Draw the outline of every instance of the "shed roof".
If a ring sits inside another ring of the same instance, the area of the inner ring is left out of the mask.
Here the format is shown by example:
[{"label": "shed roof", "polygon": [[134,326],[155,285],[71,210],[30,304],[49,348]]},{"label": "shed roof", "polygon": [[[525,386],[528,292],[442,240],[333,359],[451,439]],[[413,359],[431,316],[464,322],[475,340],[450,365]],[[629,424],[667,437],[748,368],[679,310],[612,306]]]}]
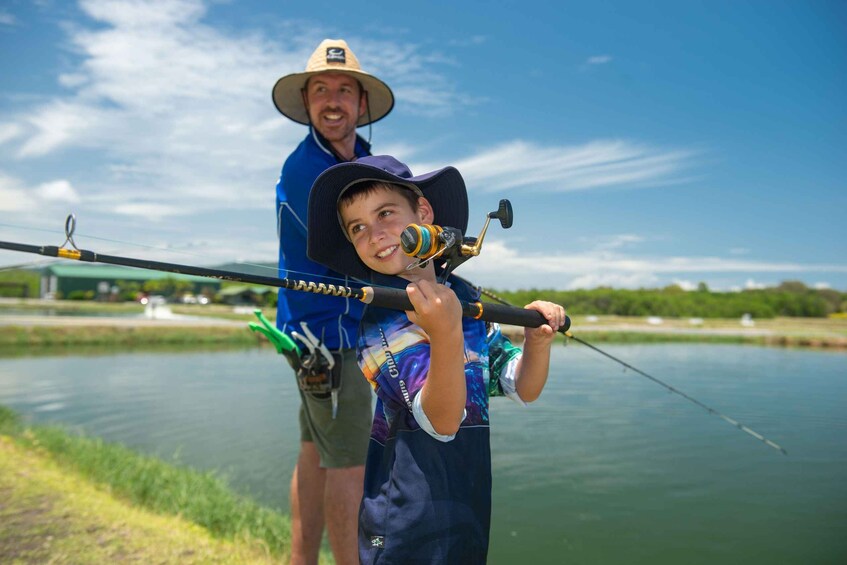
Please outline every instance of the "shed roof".
[{"label": "shed roof", "polygon": [[170,278],[200,283],[203,282],[213,286],[220,286],[221,280],[191,275],[163,272],[123,266],[72,264],[59,264],[48,266],[43,270],[43,274],[61,277],[91,279],[104,279],[134,281],[158,280]]},{"label": "shed roof", "polygon": [[221,290],[219,294],[223,296],[234,296],[246,292],[250,292],[257,295],[262,295],[273,290],[271,287],[257,287],[242,285],[232,285],[234,286],[229,286]]}]

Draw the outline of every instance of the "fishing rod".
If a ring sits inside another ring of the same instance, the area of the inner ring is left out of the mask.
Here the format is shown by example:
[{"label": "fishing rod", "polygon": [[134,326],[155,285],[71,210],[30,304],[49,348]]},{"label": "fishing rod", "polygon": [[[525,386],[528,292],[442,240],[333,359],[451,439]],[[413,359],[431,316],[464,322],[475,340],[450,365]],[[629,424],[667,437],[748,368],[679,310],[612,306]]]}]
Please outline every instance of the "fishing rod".
[{"label": "fishing rod", "polygon": [[[323,295],[357,299],[366,304],[397,310],[409,311],[414,309],[404,289],[365,286],[359,288],[294,279],[271,277],[186,265],[102,254],[78,249],[73,239],[76,220],[72,214],[67,217],[65,224],[66,241],[60,246],[38,246],[0,240],[0,248],[16,251],[88,262],[112,264],[224,280],[257,284]],[[406,254],[420,260],[408,268],[425,265],[429,261],[438,258],[443,260],[441,282],[459,264],[478,254],[491,219],[499,219],[502,227],[507,228],[512,225],[512,209],[508,200],[501,200],[497,211],[489,213],[479,238],[464,237],[459,230],[431,225],[409,225],[401,235],[401,247]],[[485,321],[532,328],[548,323],[540,312],[514,306],[490,291],[477,287],[481,293],[499,303],[460,301],[463,316]],[[710,414],[715,415],[767,445],[787,455],[787,450],[746,426],[659,379],[619,359],[570,333],[571,320],[567,315],[558,332],[577,341],[704,409]]]},{"label": "fishing rod", "polygon": [[[511,227],[513,218],[511,205],[508,200],[501,200],[497,211],[489,213],[479,238],[468,238],[463,236],[460,231],[454,228],[431,225],[410,225],[401,233],[401,247],[407,255],[418,258],[419,262],[408,267],[421,266],[437,258],[444,258],[447,265],[446,272],[470,258],[479,254],[483,239],[491,219],[499,219],[503,229]],[[744,425],[667,383],[621,360],[569,332],[569,320],[563,334],[661,386],[670,392],[678,395],[704,409],[710,414],[715,415],[767,445],[787,455],[787,451],[779,445]],[[495,294],[477,286],[481,293],[504,306],[514,306]]]},{"label": "fishing rod", "polygon": [[[365,286],[357,288],[320,282],[246,274],[231,271],[97,253],[93,251],[79,249],[73,239],[76,222],[75,215],[68,215],[65,224],[66,241],[60,246],[39,246],[0,240],[0,248],[9,250],[86,262],[111,264],[165,272],[169,272],[237,282],[243,282],[329,296],[357,299],[366,304],[394,310],[410,311],[414,308],[405,290],[387,287]],[[464,301],[460,300],[463,316],[479,320],[532,328],[546,324],[547,320],[540,312],[508,305]],[[565,323],[557,330],[564,334],[570,327],[570,318],[566,316]]]},{"label": "fishing rod", "polygon": [[[670,392],[678,395],[707,411],[710,415],[715,415],[758,440],[786,455],[788,454],[784,448],[745,425],[709,406],[667,383],[631,365],[567,331],[565,335],[597,352],[661,386]],[[497,301],[502,305],[511,305],[508,301],[481,287],[477,287],[482,294]]]}]

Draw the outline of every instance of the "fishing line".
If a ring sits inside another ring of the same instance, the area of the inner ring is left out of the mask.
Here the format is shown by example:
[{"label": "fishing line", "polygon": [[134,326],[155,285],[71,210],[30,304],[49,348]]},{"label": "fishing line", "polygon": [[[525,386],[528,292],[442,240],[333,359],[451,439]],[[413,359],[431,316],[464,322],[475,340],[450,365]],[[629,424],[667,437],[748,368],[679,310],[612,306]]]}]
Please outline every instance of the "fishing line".
[{"label": "fishing line", "polygon": [[[12,242],[0,241],[0,248],[74,260],[105,263],[226,280],[251,283],[319,294],[358,299],[367,304],[399,310],[413,310],[405,290],[375,285],[359,288],[308,281],[248,274],[222,270],[100,254],[91,251],[78,249],[72,238],[75,227],[75,220],[71,214],[66,221],[65,231],[66,243],[71,243],[75,249],[53,246],[37,246]],[[482,294],[500,303],[499,305],[489,303],[460,301],[464,316],[483,320],[528,327],[537,327],[546,323],[546,319],[537,311],[517,307],[490,291],[477,287]],[[565,323],[558,331],[657,384],[670,392],[678,395],[787,456],[787,451],[779,445],[730,417],[707,405],[665,382],[623,361],[570,333],[570,319],[566,316]],[[154,247],[127,243],[127,245],[158,249]],[[331,280],[343,280],[337,277],[324,277]],[[93,237],[101,240],[115,242],[119,241]],[[481,243],[485,229],[477,242]],[[268,266],[254,265],[269,270]],[[498,217],[493,212],[489,217]]]},{"label": "fishing line", "polygon": [[[72,228],[68,234],[71,215],[66,221],[66,230],[62,231],[51,228],[42,228],[4,223],[0,222],[0,227],[8,227],[26,231],[43,232],[51,234],[60,234],[66,237],[65,245],[72,239],[73,235],[80,237],[119,245],[120,247],[106,249],[106,253],[114,253],[126,249],[138,248],[180,254],[201,258],[201,255],[181,251],[175,248],[161,247],[91,235],[84,233],[78,233]],[[25,263],[0,267],[0,271],[30,268],[36,266],[49,266],[64,261],[60,258],[48,258]],[[270,268],[266,266],[254,265],[258,267]]]},{"label": "fishing line", "polygon": [[[107,249],[105,253],[114,253],[119,252],[123,249],[133,249],[137,248],[199,259],[209,259],[207,254],[188,251],[177,247],[166,247],[97,236],[74,231],[73,234],[78,238],[83,238],[115,244],[121,247]],[[326,275],[317,275],[304,271],[289,269],[286,272],[295,275],[309,277],[319,276],[323,280],[346,284],[350,283],[350,278]],[[233,260],[231,262],[241,266],[248,266],[270,274],[275,277],[278,275],[278,267],[264,264]],[[39,228],[12,224],[0,223],[0,227],[9,227],[29,231],[42,232],[60,235],[67,237],[67,232],[49,228]],[[61,261],[61,259],[48,258],[40,261],[8,267],[1,267],[0,271],[17,268],[25,268],[29,265],[50,265]],[[207,245],[203,242],[195,243],[181,244],[185,246],[196,246]]]},{"label": "fishing line", "polygon": [[[711,407],[662,380],[643,371],[576,336],[567,331],[566,336],[584,345],[610,359],[657,384],[672,393],[676,394],[702,408],[710,414],[718,417],[758,440],[786,455],[787,451],[779,445],[755,431],[723,413]],[[508,301],[485,289],[477,287],[482,294],[504,305],[511,305]]]},{"label": "fishing line", "polygon": [[[153,250],[185,254],[200,257],[200,255],[196,255],[189,252],[180,251],[176,248],[172,248],[149,245],[121,240],[92,235],[85,233],[76,232],[75,229],[70,229],[70,235],[100,241],[121,245],[124,248],[141,248]],[[65,243],[67,243],[68,229],[64,230],[58,230],[50,228],[39,228],[12,224],[0,223],[0,227],[9,227],[29,231],[43,232],[53,234],[65,235],[66,239]],[[196,245],[192,242],[190,245]],[[72,214],[69,218],[73,218]]]},{"label": "fishing line", "polygon": [[[0,249],[4,249],[86,262],[110,264],[232,281],[244,282],[292,290],[345,298],[354,298],[377,307],[406,311],[414,309],[405,289],[387,287],[367,286],[358,288],[311,281],[272,277],[179,264],[120,256],[101,254],[93,251],[80,249],[72,242],[74,223],[69,216],[66,226],[66,243],[73,245],[73,249],[62,246],[38,246],[14,242],[0,241]],[[538,327],[548,322],[540,312],[507,305],[485,304],[481,302],[470,302],[459,300],[463,316],[480,320],[529,327]],[[559,328],[559,332],[565,333],[570,325],[570,319],[566,316],[563,326]]]},{"label": "fishing line", "polygon": [[22,263],[18,264],[0,267],[0,272],[3,272],[21,269],[29,269],[34,267],[45,266],[49,266],[60,261],[52,259],[46,258],[48,259],[38,259],[34,261],[26,263]]}]

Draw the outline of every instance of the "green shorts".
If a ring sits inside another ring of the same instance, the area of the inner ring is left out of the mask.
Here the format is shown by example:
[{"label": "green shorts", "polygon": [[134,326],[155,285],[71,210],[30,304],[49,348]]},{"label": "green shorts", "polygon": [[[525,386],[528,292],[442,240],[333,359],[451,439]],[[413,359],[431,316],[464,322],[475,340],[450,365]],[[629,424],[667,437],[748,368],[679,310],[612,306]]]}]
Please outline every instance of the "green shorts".
[{"label": "green shorts", "polygon": [[358,367],[355,349],[342,349],[341,387],[338,393],[338,405],[336,419],[332,419],[332,401],[328,394],[324,399],[300,390],[301,402],[299,417],[301,436],[301,441],[314,443],[319,454],[321,468],[341,468],[365,465],[373,414],[372,397],[372,388]]}]

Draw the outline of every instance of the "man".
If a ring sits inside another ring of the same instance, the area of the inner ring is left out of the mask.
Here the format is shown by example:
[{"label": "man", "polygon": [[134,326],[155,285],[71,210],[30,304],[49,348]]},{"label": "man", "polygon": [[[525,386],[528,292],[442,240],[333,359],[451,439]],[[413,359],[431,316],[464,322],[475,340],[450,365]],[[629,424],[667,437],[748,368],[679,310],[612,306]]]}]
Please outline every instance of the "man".
[{"label": "man", "polygon": [[[340,352],[340,388],[335,387],[332,393],[301,391],[300,425],[301,447],[291,484],[292,563],[316,563],[325,524],[336,564],[358,563],[357,540],[357,516],[363,488],[365,463],[372,416],[370,387],[358,369],[354,348],[362,307],[360,301],[279,290],[277,325],[281,331],[302,334],[307,330],[332,352]],[[394,99],[390,88],[379,79],[362,71],[357,59],[344,40],[327,40],[322,42],[309,59],[304,72],[287,75],[278,80],[272,91],[274,104],[283,115],[310,128],[308,135],[287,159],[276,187],[277,221],[280,244],[279,273],[281,277],[297,278],[306,274],[332,284],[350,284],[348,278],[309,260],[306,255],[307,205],[311,186],[321,172],[333,165],[370,155],[370,144],[356,134],[357,126],[369,125],[387,115],[393,107]]]}]

